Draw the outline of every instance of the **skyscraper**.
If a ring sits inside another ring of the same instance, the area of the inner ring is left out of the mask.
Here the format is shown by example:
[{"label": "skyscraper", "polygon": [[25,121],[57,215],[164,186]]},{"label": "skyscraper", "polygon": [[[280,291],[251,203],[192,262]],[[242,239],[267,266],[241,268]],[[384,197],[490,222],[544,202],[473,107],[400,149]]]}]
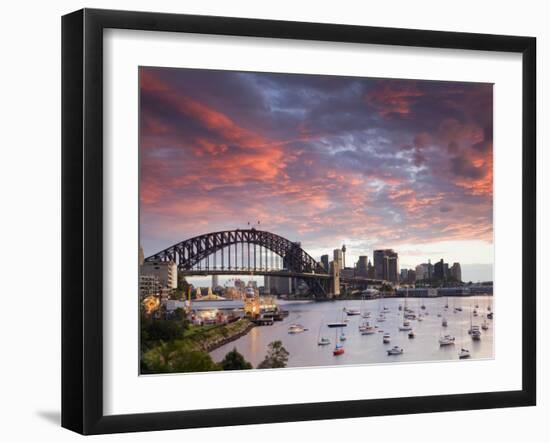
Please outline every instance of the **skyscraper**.
[{"label": "skyscraper", "polygon": [[376,279],[383,280],[385,275],[384,271],[387,267],[387,263],[385,263],[385,250],[376,250],[373,252],[374,268],[374,278]]},{"label": "skyscraper", "polygon": [[[438,280],[442,281],[446,279],[445,266],[443,259],[439,259],[441,260],[434,264],[433,271],[433,279]],[[447,264],[447,268],[448,270],[448,266]]]},{"label": "skyscraper", "polygon": [[327,254],[321,256],[321,262],[323,266],[327,273],[329,272],[329,255]]},{"label": "skyscraper", "polygon": [[456,262],[455,262],[450,269],[451,278],[452,276],[457,282],[461,282],[462,280],[461,271],[461,267],[460,263]]},{"label": "skyscraper", "polygon": [[359,259],[357,263],[357,275],[361,277],[368,277],[368,257],[366,256],[359,256]]},{"label": "skyscraper", "polygon": [[374,271],[376,279],[387,280],[396,283],[398,282],[399,274],[399,265],[398,254],[392,249],[387,249],[383,250],[374,250]]}]

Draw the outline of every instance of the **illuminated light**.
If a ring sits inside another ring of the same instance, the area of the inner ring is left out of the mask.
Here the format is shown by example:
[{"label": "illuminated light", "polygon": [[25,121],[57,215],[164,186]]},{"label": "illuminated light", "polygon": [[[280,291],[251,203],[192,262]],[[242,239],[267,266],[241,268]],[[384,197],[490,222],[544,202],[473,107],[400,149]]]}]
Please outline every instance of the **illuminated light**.
[{"label": "illuminated light", "polygon": [[145,297],[142,303],[147,314],[151,314],[152,313],[158,309],[160,305],[160,299],[155,296],[152,295]]}]

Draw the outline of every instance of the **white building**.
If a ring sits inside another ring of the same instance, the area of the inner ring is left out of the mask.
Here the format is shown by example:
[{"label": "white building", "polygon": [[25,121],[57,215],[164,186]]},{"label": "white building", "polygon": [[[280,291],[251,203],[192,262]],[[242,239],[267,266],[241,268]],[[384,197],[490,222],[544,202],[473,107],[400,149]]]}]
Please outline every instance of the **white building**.
[{"label": "white building", "polygon": [[140,297],[143,298],[152,295],[159,296],[162,287],[158,277],[154,275],[140,275],[139,284],[139,289]]},{"label": "white building", "polygon": [[162,287],[165,288],[173,289],[177,288],[177,267],[175,263],[171,261],[166,262],[158,261],[154,262],[144,262],[141,268],[141,276],[152,275],[157,277]]}]

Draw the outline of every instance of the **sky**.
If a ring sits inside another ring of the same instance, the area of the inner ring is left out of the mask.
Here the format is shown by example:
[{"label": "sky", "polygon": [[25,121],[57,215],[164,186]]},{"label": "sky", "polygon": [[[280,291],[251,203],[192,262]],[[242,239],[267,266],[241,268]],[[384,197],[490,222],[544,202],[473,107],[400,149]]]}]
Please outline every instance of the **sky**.
[{"label": "sky", "polygon": [[372,250],[391,247],[399,253],[401,269],[442,258],[447,262],[461,262],[464,281],[492,280],[493,238],[493,84],[350,77],[140,67],[140,241],[147,256],[193,236],[214,231],[247,227],[247,223],[260,221],[260,228],[299,242],[314,259],[346,244],[346,265],[351,265],[361,254],[372,260]]}]

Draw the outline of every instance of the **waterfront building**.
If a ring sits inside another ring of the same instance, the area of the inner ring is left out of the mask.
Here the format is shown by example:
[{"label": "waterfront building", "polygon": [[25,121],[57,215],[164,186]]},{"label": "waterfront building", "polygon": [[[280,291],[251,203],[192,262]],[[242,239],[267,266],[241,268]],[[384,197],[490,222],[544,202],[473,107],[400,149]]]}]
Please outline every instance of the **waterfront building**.
[{"label": "waterfront building", "polygon": [[329,272],[329,255],[327,254],[321,256],[321,263],[323,266],[326,272]]},{"label": "waterfront building", "polygon": [[420,264],[415,267],[416,279],[417,280],[426,280],[429,278],[428,275],[428,265],[429,264],[425,263],[424,264]]},{"label": "waterfront building", "polygon": [[450,269],[450,271],[451,277],[452,277],[458,282],[462,282],[461,267],[460,263],[456,262],[455,262]]},{"label": "waterfront building", "polygon": [[246,302],[242,300],[194,300],[191,305],[192,315],[192,320],[194,324],[205,324],[226,323],[232,320],[243,317],[245,313],[245,308]]},{"label": "waterfront building", "polygon": [[159,296],[162,287],[158,276],[154,275],[140,275],[139,282],[139,294],[142,299],[148,296],[154,295],[155,296]]},{"label": "waterfront building", "polygon": [[416,274],[415,270],[411,269],[410,268],[407,272],[407,282],[410,283],[415,283],[416,281]]},{"label": "waterfront building", "polygon": [[164,262],[160,261],[155,261],[153,262],[145,262],[141,265],[140,270],[140,275],[152,275],[157,276],[159,280],[162,287],[167,288],[173,289],[177,288],[177,267],[174,261],[169,261]]}]

